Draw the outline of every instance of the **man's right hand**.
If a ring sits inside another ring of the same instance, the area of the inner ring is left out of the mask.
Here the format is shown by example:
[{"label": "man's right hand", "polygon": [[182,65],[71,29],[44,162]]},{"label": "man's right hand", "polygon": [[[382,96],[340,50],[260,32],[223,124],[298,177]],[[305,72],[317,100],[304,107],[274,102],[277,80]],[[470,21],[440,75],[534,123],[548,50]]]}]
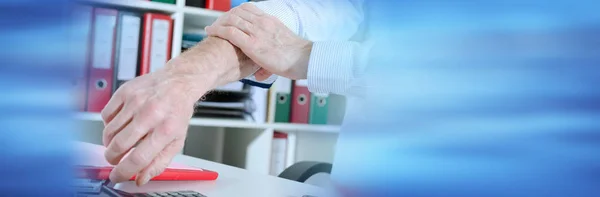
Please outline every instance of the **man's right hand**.
[{"label": "man's right hand", "polygon": [[[179,77],[167,70],[162,70],[157,72],[138,77],[120,87],[102,112],[102,117],[105,123],[105,127],[103,135],[103,142],[107,149],[105,156],[108,162],[116,166],[110,176],[111,180],[117,182],[124,181],[138,174],[136,182],[140,185],[145,183],[151,178],[161,173],[170,162],[173,157],[183,148],[186,136],[189,121],[193,112],[193,105],[198,100],[198,96],[208,91],[208,87],[202,88],[198,86],[192,86],[192,81]],[[123,158],[138,142],[137,147],[127,157]]]},{"label": "man's right hand", "polygon": [[217,37],[209,37],[196,46],[177,57],[169,61],[165,67],[157,71],[134,79],[126,83],[117,90],[101,114],[105,125],[103,133],[103,142],[107,149],[105,153],[106,160],[111,164],[116,165],[110,175],[111,181],[116,182],[126,181],[135,175],[137,185],[143,185],[153,177],[159,175],[169,164],[173,158],[183,147],[185,140],[189,121],[193,113],[193,107],[195,102],[208,91],[216,87],[245,77],[256,71],[258,67],[227,41]]}]

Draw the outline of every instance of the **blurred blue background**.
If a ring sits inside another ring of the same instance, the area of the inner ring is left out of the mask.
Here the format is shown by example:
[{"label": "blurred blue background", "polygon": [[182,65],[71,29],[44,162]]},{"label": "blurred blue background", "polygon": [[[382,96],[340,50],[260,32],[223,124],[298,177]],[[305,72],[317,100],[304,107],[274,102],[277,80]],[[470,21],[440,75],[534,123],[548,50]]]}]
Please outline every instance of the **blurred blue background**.
[{"label": "blurred blue background", "polygon": [[71,47],[70,28],[73,24],[69,16],[71,7],[66,0],[5,0],[0,2],[0,131],[0,196],[67,196],[71,195],[67,186],[71,180],[71,165],[73,159],[70,153],[70,139],[74,126],[70,118],[73,101],[71,92],[72,78],[77,70],[72,65],[70,54],[77,49]]},{"label": "blurred blue background", "polygon": [[600,196],[600,76],[600,4],[596,1],[437,1],[376,1],[365,1],[369,8],[370,36],[377,43],[371,48],[367,92],[364,97],[349,102],[349,113],[339,138],[333,172],[336,183],[347,196],[586,196]]},{"label": "blurred blue background", "polygon": [[[370,51],[371,59],[364,97],[349,100],[349,114],[338,142],[333,174],[338,186],[349,196],[598,196],[600,191],[600,60],[600,15],[597,1],[440,1],[392,1],[368,0],[370,36],[377,42]],[[72,9],[67,0],[5,0],[0,3],[0,135],[0,191],[3,196],[68,196],[71,173],[70,165],[73,160],[69,142],[76,127],[70,118],[74,103],[72,81],[80,69],[71,57],[82,50],[72,46],[84,46],[72,34],[77,21],[69,20]]]}]

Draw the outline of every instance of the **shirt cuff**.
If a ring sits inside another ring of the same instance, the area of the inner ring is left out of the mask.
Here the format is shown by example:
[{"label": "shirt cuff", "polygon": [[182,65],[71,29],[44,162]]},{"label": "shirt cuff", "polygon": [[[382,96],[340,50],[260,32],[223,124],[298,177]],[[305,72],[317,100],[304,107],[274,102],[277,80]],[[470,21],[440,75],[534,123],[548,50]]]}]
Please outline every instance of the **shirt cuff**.
[{"label": "shirt cuff", "polygon": [[353,42],[343,41],[331,41],[329,42],[314,42],[309,59],[307,77],[308,87],[309,91],[317,93],[328,93],[343,94],[351,87],[351,83],[354,77],[354,59],[353,55],[354,51],[357,47],[357,44]]},{"label": "shirt cuff", "polygon": [[270,88],[275,81],[278,77],[277,75],[272,75],[268,78],[262,81],[257,81],[254,75],[254,74],[241,80],[240,81],[240,82],[253,86],[264,88]]}]

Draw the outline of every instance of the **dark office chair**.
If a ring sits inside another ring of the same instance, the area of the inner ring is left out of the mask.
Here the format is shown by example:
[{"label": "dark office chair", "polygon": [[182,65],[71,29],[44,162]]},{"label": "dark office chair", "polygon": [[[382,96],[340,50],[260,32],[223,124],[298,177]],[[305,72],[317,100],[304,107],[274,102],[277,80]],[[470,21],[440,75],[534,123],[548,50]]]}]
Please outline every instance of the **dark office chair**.
[{"label": "dark office chair", "polygon": [[[328,179],[332,169],[332,164],[330,163],[310,161],[303,161],[294,164],[286,169],[281,173],[280,173],[278,177],[299,182],[311,184],[310,181],[308,183],[307,180],[315,178],[324,179],[320,177],[326,177]],[[317,184],[313,184],[313,185],[321,186]],[[326,174],[328,176],[322,176]],[[313,182],[318,182],[317,180]]]}]

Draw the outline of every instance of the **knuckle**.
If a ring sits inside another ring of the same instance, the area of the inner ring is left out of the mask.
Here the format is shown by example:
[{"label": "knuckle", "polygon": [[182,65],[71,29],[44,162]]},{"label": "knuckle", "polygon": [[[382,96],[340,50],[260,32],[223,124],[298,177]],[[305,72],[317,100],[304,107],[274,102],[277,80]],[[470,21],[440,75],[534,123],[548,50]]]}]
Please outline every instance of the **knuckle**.
[{"label": "knuckle", "polygon": [[112,148],[114,152],[116,152],[120,153],[125,152],[127,148],[126,147],[125,143],[121,138],[117,138],[112,140],[114,141],[113,146]]},{"label": "knuckle", "polygon": [[235,30],[235,28],[231,27],[227,27],[226,30],[226,35],[230,35],[230,36],[234,34]]},{"label": "knuckle", "polygon": [[244,3],[240,5],[239,8],[248,9],[252,8],[253,5],[249,3]]},{"label": "knuckle", "polygon": [[248,44],[250,45],[248,45],[251,49],[255,49],[258,43],[258,39],[255,37],[254,36],[250,36],[248,40]]},{"label": "knuckle", "polygon": [[114,123],[115,122],[112,122],[110,123],[105,127],[103,131],[103,135],[106,137],[112,137],[113,134],[116,129],[115,127],[116,127]]},{"label": "knuckle", "polygon": [[119,98],[123,96],[128,96],[126,95],[131,94],[132,90],[130,83],[126,82],[120,86],[119,87],[115,92],[113,96],[114,97]]},{"label": "knuckle", "polygon": [[149,121],[155,121],[159,120],[164,117],[163,116],[164,113],[163,112],[161,103],[154,101],[149,101],[144,108],[144,113],[143,113]]},{"label": "knuckle", "polygon": [[233,23],[233,18],[231,14],[228,14],[224,16],[223,23],[229,25],[233,24],[232,21]]},{"label": "knuckle", "polygon": [[116,94],[122,93],[126,93],[131,91],[131,83],[128,82],[130,81],[123,83],[117,90],[115,93]]},{"label": "knuckle", "polygon": [[253,24],[249,23],[244,23],[244,25],[249,32],[254,33],[256,29],[254,28],[256,28]]},{"label": "knuckle", "polygon": [[145,166],[148,161],[149,160],[147,156],[141,152],[138,154],[131,154],[129,157],[129,159],[132,165],[137,166]]},{"label": "knuckle", "polygon": [[264,17],[260,17],[256,20],[260,23],[258,24],[265,25],[270,25],[271,23],[271,21],[269,17],[267,16],[262,16]]},{"label": "knuckle", "polygon": [[133,106],[137,107],[141,106],[144,102],[144,98],[142,96],[135,94],[137,95],[134,95],[130,96],[130,102]]},{"label": "knuckle", "polygon": [[231,9],[229,12],[229,14],[239,14],[241,10],[240,11],[240,7],[238,7]]},{"label": "knuckle", "polygon": [[132,128],[132,133],[139,135],[144,133],[145,131],[140,128],[141,127],[135,126]]},{"label": "knuckle", "polygon": [[159,136],[171,136],[176,135],[177,131],[177,127],[176,123],[168,121],[167,121],[161,125],[160,126],[156,131]]},{"label": "knuckle", "polygon": [[147,111],[153,113],[159,112],[161,107],[161,103],[158,101],[154,100],[150,100],[151,101],[148,101],[145,107],[145,109],[149,110]]},{"label": "knuckle", "polygon": [[106,109],[104,109],[102,110],[100,115],[101,115],[102,120],[107,121],[109,117],[109,111],[108,113]]},{"label": "knuckle", "polygon": [[242,8],[248,8],[247,3],[244,3],[240,5],[235,9]]}]

